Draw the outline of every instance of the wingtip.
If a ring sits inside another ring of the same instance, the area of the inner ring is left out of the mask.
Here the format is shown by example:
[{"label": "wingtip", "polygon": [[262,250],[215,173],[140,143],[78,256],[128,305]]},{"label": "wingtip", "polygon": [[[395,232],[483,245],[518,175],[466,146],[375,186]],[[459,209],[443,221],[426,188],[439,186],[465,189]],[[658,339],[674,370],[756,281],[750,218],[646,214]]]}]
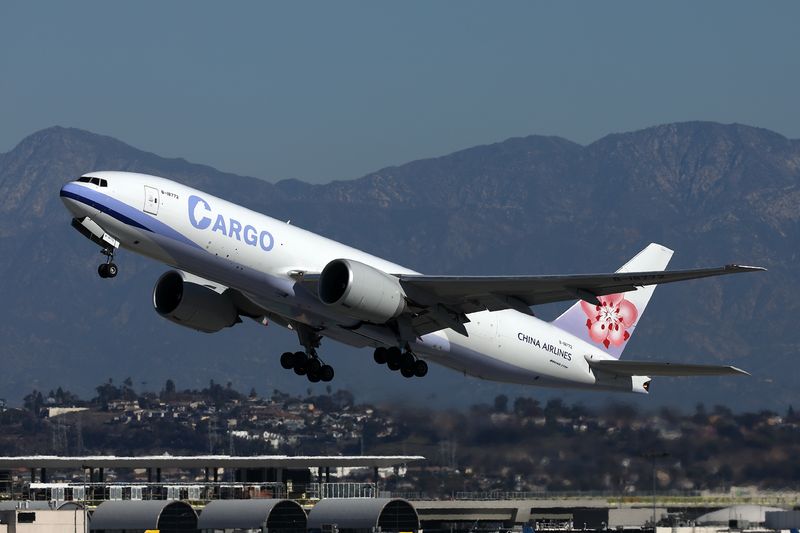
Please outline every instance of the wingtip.
[{"label": "wingtip", "polygon": [[731,373],[748,376],[752,376],[752,374],[744,370],[734,366],[728,366],[728,368],[733,372]]},{"label": "wingtip", "polygon": [[726,269],[732,270],[738,272],[754,272],[767,271],[766,267],[742,265],[732,264],[726,266]]}]

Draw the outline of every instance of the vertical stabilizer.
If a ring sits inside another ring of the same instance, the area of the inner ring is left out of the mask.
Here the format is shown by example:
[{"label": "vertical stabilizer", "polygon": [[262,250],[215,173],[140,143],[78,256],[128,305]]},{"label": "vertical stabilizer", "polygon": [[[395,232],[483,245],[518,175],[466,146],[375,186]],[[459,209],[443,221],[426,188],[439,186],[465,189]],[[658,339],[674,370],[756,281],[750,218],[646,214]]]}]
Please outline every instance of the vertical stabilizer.
[{"label": "vertical stabilizer", "polygon": [[[597,306],[580,300],[552,322],[554,325],[604,350],[615,359],[619,359],[646,307],[655,289],[656,285],[650,285],[633,291],[599,297],[601,305]],[[644,272],[665,270],[674,252],[659,244],[651,243],[616,272]]]}]

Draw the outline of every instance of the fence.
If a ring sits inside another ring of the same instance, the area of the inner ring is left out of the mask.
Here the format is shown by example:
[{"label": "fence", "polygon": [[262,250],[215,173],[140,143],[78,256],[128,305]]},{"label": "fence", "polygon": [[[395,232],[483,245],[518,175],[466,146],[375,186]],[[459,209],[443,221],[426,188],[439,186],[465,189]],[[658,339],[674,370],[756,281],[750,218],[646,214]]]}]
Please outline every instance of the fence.
[{"label": "fence", "polygon": [[373,483],[341,482],[343,483],[313,483],[308,486],[308,494],[310,499],[341,498],[373,498],[377,497],[377,486]]},{"label": "fence", "polygon": [[70,483],[30,483],[27,487],[27,500],[84,501],[97,502],[109,500],[113,501],[128,500],[175,500],[206,501],[222,499],[287,498],[286,485],[275,482],[249,483],[210,482],[205,483],[88,483],[84,484]]}]

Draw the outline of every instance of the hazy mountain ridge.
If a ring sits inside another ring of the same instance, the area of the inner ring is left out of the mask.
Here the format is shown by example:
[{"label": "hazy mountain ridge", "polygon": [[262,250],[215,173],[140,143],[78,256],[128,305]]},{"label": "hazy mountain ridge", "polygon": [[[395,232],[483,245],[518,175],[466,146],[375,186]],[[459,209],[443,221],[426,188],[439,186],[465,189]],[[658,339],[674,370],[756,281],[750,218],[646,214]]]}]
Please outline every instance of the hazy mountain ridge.
[{"label": "hazy mountain ridge", "polygon": [[[51,387],[61,378],[83,387],[107,376],[133,375],[138,381],[161,382],[170,374],[201,383],[231,379],[246,386],[296,382],[303,389],[307,384],[280,370],[275,355],[294,344],[291,336],[244,325],[210,337],[176,327],[157,317],[149,305],[150,288],[164,268],[124,252],[120,256],[121,276],[110,283],[96,278],[97,248],[73,231],[56,192],[64,181],[91,170],[109,169],[145,172],[168,177],[421,270],[433,273],[545,273],[613,270],[651,240],[676,248],[673,269],[737,262],[767,265],[769,274],[701,281],[660,288],[625,357],[704,361],[734,361],[757,374],[752,380],[658,381],[651,401],[669,401],[676,391],[689,403],[746,391],[755,397],[744,405],[792,400],[798,372],[791,364],[798,350],[793,318],[798,309],[797,245],[800,241],[800,144],[767,130],[738,125],[693,122],[659,126],[635,132],[609,135],[585,147],[557,137],[531,136],[468,149],[444,156],[386,168],[355,180],[313,185],[289,179],[275,184],[137,150],[112,138],[70,128],[47,128],[30,136],[0,158],[0,271],[6,281],[1,293],[6,304],[0,357],[18,371],[0,377],[0,394],[14,400],[33,386]],[[471,395],[475,388],[491,395],[505,386],[471,382],[444,369],[413,385],[372,364],[367,352],[348,358],[338,355],[348,351],[329,342],[324,346],[345,385],[366,374],[365,394],[384,395],[413,387],[421,396],[450,386],[449,396]],[[219,350],[239,355],[232,360],[218,357]],[[363,363],[362,376],[347,376]],[[540,389],[513,389],[540,395]],[[767,378],[777,382],[768,390]]]}]

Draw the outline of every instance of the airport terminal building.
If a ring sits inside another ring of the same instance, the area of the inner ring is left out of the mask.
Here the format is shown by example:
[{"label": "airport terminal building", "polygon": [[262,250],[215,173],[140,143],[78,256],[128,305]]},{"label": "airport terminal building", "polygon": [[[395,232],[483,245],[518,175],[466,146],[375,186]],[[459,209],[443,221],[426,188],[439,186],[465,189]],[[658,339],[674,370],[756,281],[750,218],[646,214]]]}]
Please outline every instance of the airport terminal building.
[{"label": "airport terminal building", "polygon": [[[63,457],[50,456],[0,457],[0,533],[95,532],[189,532],[358,533],[462,532],[603,531],[636,531],[671,524],[656,533],[714,533],[722,524],[729,530],[763,529],[771,524],[796,527],[800,513],[790,511],[800,504],[800,493],[761,495],[757,505],[727,505],[738,501],[687,495],[682,499],[674,495],[634,498],[598,494],[510,493],[456,493],[443,500],[419,494],[393,494],[380,490],[379,473],[425,459],[419,456],[260,456],[244,457],[211,455],[122,457],[110,456]],[[371,482],[347,482],[339,474],[354,470],[372,475]]]}]

